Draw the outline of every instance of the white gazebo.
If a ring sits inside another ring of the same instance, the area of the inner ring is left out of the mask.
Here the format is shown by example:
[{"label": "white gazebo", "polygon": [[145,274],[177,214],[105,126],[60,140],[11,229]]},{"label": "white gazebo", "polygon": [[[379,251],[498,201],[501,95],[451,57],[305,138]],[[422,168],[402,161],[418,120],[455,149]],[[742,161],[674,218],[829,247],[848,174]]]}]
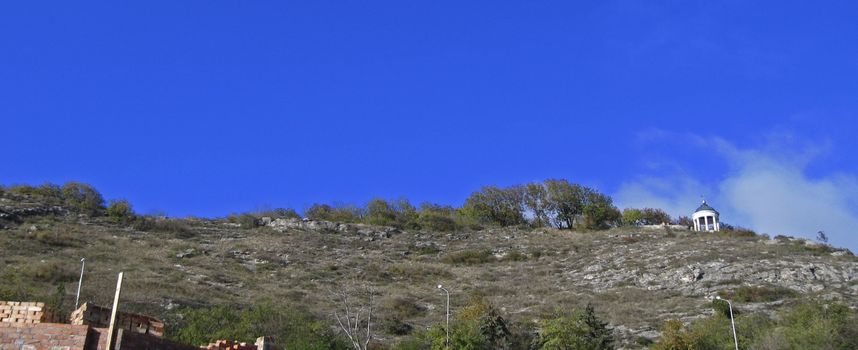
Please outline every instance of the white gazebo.
[{"label": "white gazebo", "polygon": [[694,230],[701,232],[712,232],[720,230],[719,212],[707,204],[705,200],[704,200],[701,205],[697,208],[692,217],[694,224]]}]

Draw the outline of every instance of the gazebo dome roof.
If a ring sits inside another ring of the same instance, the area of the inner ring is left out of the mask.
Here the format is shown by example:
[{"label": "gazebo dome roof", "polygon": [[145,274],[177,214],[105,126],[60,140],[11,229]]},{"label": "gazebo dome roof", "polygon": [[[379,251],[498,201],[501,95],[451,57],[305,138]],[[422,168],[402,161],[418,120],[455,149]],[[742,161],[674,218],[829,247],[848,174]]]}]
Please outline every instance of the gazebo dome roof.
[{"label": "gazebo dome roof", "polygon": [[703,211],[712,211],[716,213],[718,213],[719,212],[707,204],[705,200],[704,200],[702,204],[695,210],[695,213]]}]

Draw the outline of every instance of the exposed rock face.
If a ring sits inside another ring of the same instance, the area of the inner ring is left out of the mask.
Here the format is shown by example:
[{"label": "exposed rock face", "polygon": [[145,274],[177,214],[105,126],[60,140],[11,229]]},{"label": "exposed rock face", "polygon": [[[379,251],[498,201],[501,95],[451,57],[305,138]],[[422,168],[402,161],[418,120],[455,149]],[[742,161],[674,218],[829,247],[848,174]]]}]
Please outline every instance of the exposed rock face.
[{"label": "exposed rock face", "polygon": [[12,201],[6,198],[0,198],[0,220],[4,220],[17,222],[26,217],[53,215],[66,215],[68,210],[60,206],[49,205],[42,203],[33,203],[17,201]]},{"label": "exposed rock face", "polygon": [[[704,251],[695,246],[680,250],[670,241],[661,241],[656,244],[630,246],[626,249],[607,249],[591,255],[593,259],[591,264],[585,268],[566,271],[567,278],[583,282],[596,291],[602,291],[621,286],[633,286],[651,290],[668,290],[690,295],[702,295],[713,294],[727,286],[739,284],[754,285],[774,285],[804,293],[831,290],[836,294],[848,293],[851,300],[858,302],[858,263],[853,260],[838,262],[811,256],[795,256],[790,260],[761,248],[763,255],[756,259],[739,258],[740,253],[725,251],[719,254],[718,242]],[[835,250],[826,255],[833,256],[852,255],[847,250]],[[758,241],[756,245],[765,246],[778,241]],[[800,240],[780,243],[787,246]],[[635,259],[634,263],[628,262],[631,258]]]},{"label": "exposed rock face", "polygon": [[377,238],[388,238],[395,234],[400,232],[398,229],[391,227],[365,225],[363,224],[340,223],[327,221],[313,220],[285,219],[276,219],[267,223],[266,226],[278,231],[283,232],[290,230],[317,231],[338,232],[356,234],[363,237],[367,240],[373,240]]}]

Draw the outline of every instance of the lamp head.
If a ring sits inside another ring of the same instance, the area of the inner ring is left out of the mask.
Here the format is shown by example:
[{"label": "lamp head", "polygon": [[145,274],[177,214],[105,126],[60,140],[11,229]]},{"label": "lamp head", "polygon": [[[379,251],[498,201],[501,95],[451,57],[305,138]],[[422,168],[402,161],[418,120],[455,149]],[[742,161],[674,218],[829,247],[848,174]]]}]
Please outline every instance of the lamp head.
[{"label": "lamp head", "polygon": [[443,287],[440,283],[437,287],[438,289],[442,289]]},{"label": "lamp head", "polygon": [[717,300],[722,300],[722,298],[720,296],[716,295],[715,298]]},{"label": "lamp head", "polygon": [[85,260],[85,258],[81,258],[81,260],[79,261],[84,262]]}]

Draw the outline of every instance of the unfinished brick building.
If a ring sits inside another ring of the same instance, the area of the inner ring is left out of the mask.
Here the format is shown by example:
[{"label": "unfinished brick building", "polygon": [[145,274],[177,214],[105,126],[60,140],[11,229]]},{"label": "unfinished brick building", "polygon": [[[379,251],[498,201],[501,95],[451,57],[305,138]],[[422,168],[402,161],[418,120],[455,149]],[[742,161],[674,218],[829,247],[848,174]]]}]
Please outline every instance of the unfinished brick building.
[{"label": "unfinished brick building", "polygon": [[[0,350],[106,350],[109,318],[111,309],[86,303],[72,313],[71,324],[56,323],[60,320],[55,313],[50,312],[44,303],[30,302],[0,301]],[[266,337],[258,338],[256,344],[239,343],[232,341],[221,341],[201,346],[195,346],[174,342],[163,338],[164,330],[163,322],[147,316],[118,312],[116,326],[117,330],[114,340],[114,350],[225,350],[229,349],[240,350],[277,350]]]}]

